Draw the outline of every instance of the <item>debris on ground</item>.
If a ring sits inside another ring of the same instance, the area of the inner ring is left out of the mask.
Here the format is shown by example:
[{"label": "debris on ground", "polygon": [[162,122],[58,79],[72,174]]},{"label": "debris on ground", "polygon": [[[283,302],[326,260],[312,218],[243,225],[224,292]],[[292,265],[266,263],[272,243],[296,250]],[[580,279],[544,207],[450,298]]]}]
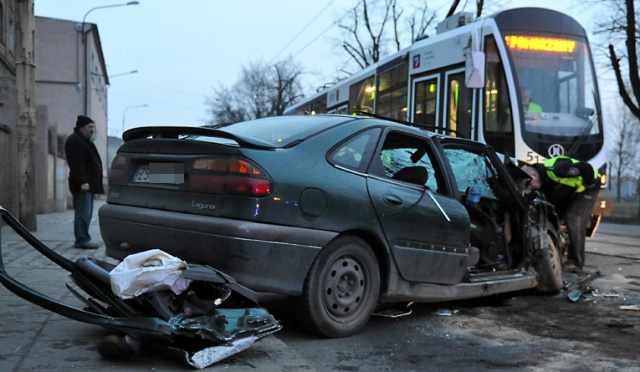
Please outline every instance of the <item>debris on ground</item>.
[{"label": "debris on ground", "polygon": [[443,309],[439,309],[436,313],[441,316],[450,316],[455,314],[459,312],[459,310],[453,310]]},{"label": "debris on ground", "polygon": [[379,305],[373,313],[373,315],[378,316],[392,318],[396,318],[409,315],[412,313],[411,305],[413,305],[413,302],[409,302],[405,304],[404,303],[400,304],[390,304]]},{"label": "debris on ground", "polygon": [[587,276],[576,283],[568,285],[567,290],[567,296],[571,301],[575,302],[579,300],[584,293],[593,291],[593,289],[587,285],[588,283],[597,278],[601,277],[601,273],[599,271],[595,271]]}]

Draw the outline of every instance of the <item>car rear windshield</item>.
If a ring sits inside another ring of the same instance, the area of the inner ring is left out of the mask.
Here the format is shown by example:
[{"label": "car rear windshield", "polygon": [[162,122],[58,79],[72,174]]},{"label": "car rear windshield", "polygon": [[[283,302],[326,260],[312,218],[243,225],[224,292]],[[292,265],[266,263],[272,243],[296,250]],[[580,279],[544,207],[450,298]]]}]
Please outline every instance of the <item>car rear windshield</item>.
[{"label": "car rear windshield", "polygon": [[[353,120],[353,118],[348,116],[333,116],[315,115],[313,116],[286,116],[272,117],[217,126],[211,126],[211,128],[230,133],[237,137],[249,142],[253,140],[257,143],[268,144],[275,148],[287,147],[299,142],[318,133],[347,121]],[[229,143],[229,139],[203,136],[193,136],[188,139],[212,142]]]}]

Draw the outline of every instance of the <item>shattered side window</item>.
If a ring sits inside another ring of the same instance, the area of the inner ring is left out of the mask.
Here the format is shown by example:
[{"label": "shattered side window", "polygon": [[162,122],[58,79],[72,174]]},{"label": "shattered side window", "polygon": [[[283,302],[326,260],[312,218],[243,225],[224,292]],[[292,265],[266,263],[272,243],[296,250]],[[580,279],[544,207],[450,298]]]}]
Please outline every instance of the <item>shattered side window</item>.
[{"label": "shattered side window", "polygon": [[465,194],[468,189],[474,185],[479,186],[482,197],[497,199],[491,187],[490,180],[496,177],[496,173],[488,159],[482,154],[475,153],[462,149],[445,149],[445,153],[451,165],[456,181],[458,189],[461,194]]},{"label": "shattered side window", "polygon": [[438,185],[440,174],[434,167],[431,157],[432,156],[424,139],[417,138],[404,134],[392,132],[388,135],[378,156],[379,160],[377,174],[386,178],[399,179],[397,176],[401,170],[409,168],[421,167],[426,169],[426,181],[423,185],[434,191],[438,192],[439,188]]}]

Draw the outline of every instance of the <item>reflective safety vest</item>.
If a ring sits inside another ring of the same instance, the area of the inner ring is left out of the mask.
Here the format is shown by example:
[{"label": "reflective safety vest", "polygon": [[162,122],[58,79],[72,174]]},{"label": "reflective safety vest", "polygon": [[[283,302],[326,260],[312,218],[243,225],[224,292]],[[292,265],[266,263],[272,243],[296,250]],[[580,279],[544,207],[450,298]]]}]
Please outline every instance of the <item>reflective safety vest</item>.
[{"label": "reflective safety vest", "polygon": [[534,113],[539,113],[543,111],[541,106],[535,103],[529,103],[527,108],[523,111],[527,112]]},{"label": "reflective safety vest", "polygon": [[[553,168],[556,162],[561,159],[565,159],[570,160],[574,165],[581,161],[565,156],[558,156],[553,158],[546,160],[542,163],[546,169],[547,176],[552,180],[556,182],[576,189],[576,192],[579,193],[585,190],[585,187],[583,183],[583,178],[580,174],[579,176],[565,178],[559,177],[554,173]],[[594,178],[598,178],[598,173],[596,169],[594,169]]]}]

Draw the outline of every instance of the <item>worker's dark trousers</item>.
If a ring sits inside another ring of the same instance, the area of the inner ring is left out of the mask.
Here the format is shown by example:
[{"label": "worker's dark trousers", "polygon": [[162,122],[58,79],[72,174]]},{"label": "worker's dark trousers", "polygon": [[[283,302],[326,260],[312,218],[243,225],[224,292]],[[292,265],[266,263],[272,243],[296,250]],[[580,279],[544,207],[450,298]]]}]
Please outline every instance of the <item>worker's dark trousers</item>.
[{"label": "worker's dark trousers", "polygon": [[585,190],[581,193],[576,194],[566,211],[565,216],[570,242],[567,254],[567,263],[572,263],[582,269],[585,262],[585,252],[586,230],[588,224],[591,217],[591,213],[595,204],[600,187],[596,186]]}]

